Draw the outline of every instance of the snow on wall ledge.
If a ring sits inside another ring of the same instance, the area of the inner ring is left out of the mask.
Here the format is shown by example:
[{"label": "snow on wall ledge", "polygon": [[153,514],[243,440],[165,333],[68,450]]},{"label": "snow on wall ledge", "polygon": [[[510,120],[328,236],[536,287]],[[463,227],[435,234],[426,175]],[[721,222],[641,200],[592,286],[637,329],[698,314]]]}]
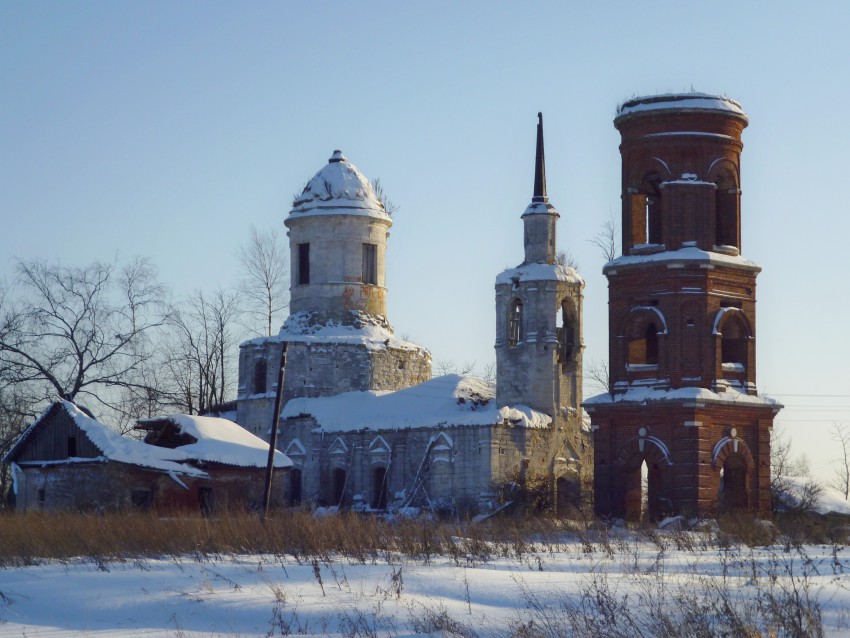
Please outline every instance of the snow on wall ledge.
[{"label": "snow on wall ledge", "polygon": [[582,285],[585,283],[583,279],[574,268],[555,264],[534,263],[508,269],[497,275],[496,281],[497,285],[531,281],[563,281]]},{"label": "snow on wall ledge", "polygon": [[336,432],[366,430],[393,430],[399,428],[455,427],[505,424],[527,428],[544,428],[552,422],[551,417],[522,405],[498,408],[495,404],[495,386],[491,383],[474,377],[454,375],[441,376],[402,390],[381,392],[377,391],[349,392],[331,397],[291,399],[284,407],[281,413],[282,418],[306,416],[313,417],[320,426],[315,431]]},{"label": "snow on wall ledge", "polygon": [[732,266],[758,272],[762,269],[757,263],[739,256],[729,255],[723,253],[706,251],[695,247],[684,247],[677,250],[664,251],[645,255],[624,255],[607,262],[603,268],[603,274],[607,274],[620,268],[651,263],[665,263],[669,264],[680,263],[694,263]]},{"label": "snow on wall ledge", "polygon": [[783,406],[773,399],[768,397],[761,397],[739,392],[730,388],[723,392],[717,393],[705,388],[697,387],[688,387],[665,390],[664,389],[640,388],[631,388],[622,393],[612,395],[608,393],[597,395],[584,401],[583,405],[591,412],[594,406],[616,404],[644,404],[666,401],[705,403],[719,403],[726,404],[730,403],[769,406],[778,412]]},{"label": "snow on wall ledge", "polygon": [[391,219],[367,178],[337,150],[333,154],[326,165],[308,182],[301,194],[295,198],[289,218],[311,215],[344,214],[371,216],[387,220]]},{"label": "snow on wall ledge", "polygon": [[268,340],[320,344],[339,344],[362,345],[371,350],[383,350],[389,347],[404,350],[418,351],[422,356],[430,356],[426,348],[417,344],[395,337],[392,331],[375,321],[370,321],[370,316],[358,312],[359,321],[357,325],[344,324],[331,320],[324,323],[313,322],[312,312],[299,312],[289,316],[278,334],[273,337],[260,337],[243,342],[240,346],[260,345]]}]

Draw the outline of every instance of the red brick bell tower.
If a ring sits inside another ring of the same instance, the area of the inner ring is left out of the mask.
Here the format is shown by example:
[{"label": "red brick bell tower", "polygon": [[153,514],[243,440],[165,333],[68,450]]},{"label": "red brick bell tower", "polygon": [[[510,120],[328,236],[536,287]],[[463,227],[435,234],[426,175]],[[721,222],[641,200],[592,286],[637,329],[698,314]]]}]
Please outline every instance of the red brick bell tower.
[{"label": "red brick bell tower", "polygon": [[[781,406],[756,394],[756,279],[760,267],[741,256],[740,173],[741,135],[749,120],[737,102],[724,97],[690,93],[637,98],[624,103],[613,123],[621,134],[623,255],[607,263],[603,271],[609,281],[609,357],[610,391],[584,403],[593,420],[595,455],[595,501],[598,514],[636,520],[643,515],[653,519],[676,513],[700,513],[742,508],[761,512],[770,511],[770,435],[774,417]],[[646,488],[642,488],[641,473],[647,475]]]}]

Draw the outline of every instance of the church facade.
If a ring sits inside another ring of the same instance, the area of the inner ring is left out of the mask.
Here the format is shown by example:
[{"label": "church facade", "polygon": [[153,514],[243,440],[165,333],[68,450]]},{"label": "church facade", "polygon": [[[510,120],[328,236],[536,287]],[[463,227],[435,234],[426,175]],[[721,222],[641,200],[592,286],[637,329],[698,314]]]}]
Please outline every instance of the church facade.
[{"label": "church facade", "polygon": [[[582,401],[583,281],[575,270],[557,263],[556,229],[560,215],[547,197],[542,121],[539,117],[533,198],[522,215],[524,260],[495,277],[496,384],[457,375],[431,378],[431,356],[424,347],[396,338],[386,316],[386,248],[391,219],[368,181],[338,150],[306,186],[286,219],[291,250],[291,314],[277,336],[244,342],[240,352],[238,423],[264,437],[276,424],[281,435],[277,446],[294,461],[285,492],[287,502],[375,510],[414,506],[475,513],[493,512],[506,499],[505,486],[544,484],[557,507],[593,502],[598,515],[633,520],[683,513],[704,514],[730,508],[766,512],[770,509],[770,440],[774,418],[782,406],[756,392],[756,279],[761,267],[742,256],[740,160],[748,118],[738,103],[725,97],[690,93],[635,98],[622,105],[614,122],[622,137],[622,253],[602,269],[609,282],[609,392]],[[282,368],[282,413],[274,415],[277,380]]]},{"label": "church facade", "polygon": [[[584,282],[574,269],[556,264],[555,226],[559,215],[546,196],[542,119],[538,126],[534,195],[523,216],[525,258],[519,267],[502,272],[496,279],[496,340],[497,380],[495,385],[473,377],[454,375],[431,378],[431,354],[423,347],[397,338],[386,316],[386,243],[392,220],[367,179],[337,150],[296,199],[286,220],[291,254],[291,313],[278,335],[241,344],[237,422],[256,434],[266,437],[275,421],[279,428],[278,447],[293,460],[285,494],[288,503],[380,510],[412,506],[438,511],[488,513],[511,498],[509,485],[543,484],[563,510],[589,494],[592,477],[592,446],[589,428],[581,412],[582,294]],[[275,419],[274,407],[281,366],[283,383],[280,420]]]}]

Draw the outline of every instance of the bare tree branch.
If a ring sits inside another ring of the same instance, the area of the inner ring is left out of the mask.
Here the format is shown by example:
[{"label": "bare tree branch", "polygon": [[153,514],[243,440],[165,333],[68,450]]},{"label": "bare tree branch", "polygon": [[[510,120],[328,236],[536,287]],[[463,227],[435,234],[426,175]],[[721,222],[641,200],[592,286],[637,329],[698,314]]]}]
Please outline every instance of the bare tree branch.
[{"label": "bare tree branch", "polygon": [[116,264],[96,262],[82,268],[51,265],[41,260],[17,261],[14,297],[5,290],[0,305],[0,365],[4,367],[10,382],[18,386],[18,394],[34,402],[50,399],[58,395],[71,400],[82,394],[94,397],[108,405],[114,405],[114,395],[102,392],[108,388],[131,387],[133,374],[150,358],[152,350],[151,334],[164,324],[166,317],[163,301],[164,289],[157,281],[155,270],[147,260],[136,258],[116,273]]},{"label": "bare tree branch", "polygon": [[617,257],[619,250],[617,239],[616,223],[613,214],[610,214],[597,233],[589,241],[600,250],[606,262],[612,260]]},{"label": "bare tree branch", "polygon": [[198,291],[180,308],[176,309],[171,318],[172,336],[171,356],[166,364],[174,380],[174,391],[172,395],[175,405],[188,414],[208,412],[212,408],[225,402],[228,397],[234,394],[236,377],[234,373],[236,362],[232,351],[236,344],[233,328],[240,315],[238,294],[219,289],[210,296]]},{"label": "bare tree branch", "polygon": [[588,380],[591,385],[601,391],[611,393],[610,382],[610,378],[608,364],[607,360],[594,360],[589,362],[585,368],[584,373],[584,377]]},{"label": "bare tree branch", "polygon": [[844,496],[845,500],[850,500],[850,427],[842,423],[833,423],[830,433],[832,439],[836,444],[838,456],[835,460],[837,464],[833,478],[828,484],[841,492]]},{"label": "bare tree branch", "polygon": [[250,229],[251,236],[248,244],[241,248],[238,255],[242,268],[242,279],[240,283],[240,290],[244,299],[247,313],[251,317],[263,321],[264,331],[253,331],[269,336],[273,335],[274,319],[288,307],[288,257],[284,238],[279,230],[271,229],[261,233],[252,225]]}]

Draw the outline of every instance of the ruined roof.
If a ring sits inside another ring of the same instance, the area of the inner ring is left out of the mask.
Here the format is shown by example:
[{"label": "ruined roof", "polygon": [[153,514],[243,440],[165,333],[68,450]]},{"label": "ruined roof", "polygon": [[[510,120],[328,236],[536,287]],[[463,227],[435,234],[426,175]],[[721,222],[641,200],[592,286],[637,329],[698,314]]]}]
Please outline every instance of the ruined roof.
[{"label": "ruined roof", "polygon": [[390,430],[435,427],[487,426],[505,423],[518,427],[534,428],[547,426],[552,421],[549,416],[522,405],[498,407],[495,402],[495,389],[492,383],[470,376],[449,374],[398,391],[353,391],[329,397],[291,399],[283,408],[281,418],[305,416],[314,418],[320,431]]},{"label": "ruined roof", "polygon": [[16,444],[4,458],[4,462],[13,462],[26,444],[37,432],[47,427],[58,410],[64,410],[73,420],[76,425],[102,454],[101,459],[80,459],[90,462],[94,460],[107,460],[156,469],[166,472],[203,477],[207,474],[199,469],[183,464],[187,459],[186,454],[181,451],[147,445],[141,441],[121,435],[84,413],[78,406],[67,400],[59,400],[50,405],[42,414],[22,435]]},{"label": "ruined roof", "polygon": [[[57,400],[47,408],[20,437],[3,461],[14,462],[25,445],[40,431],[49,425],[57,411],[64,410],[103,456],[95,458],[68,459],[72,462],[112,461],[160,470],[165,472],[206,478],[206,472],[192,465],[197,462],[215,462],[245,467],[266,467],[269,445],[231,421],[219,418],[176,415],[141,421],[146,424],[144,429],[153,429],[156,423],[173,424],[186,436],[187,444],[175,447],[159,446],[121,435],[84,413],[81,408],[66,400]],[[292,463],[285,454],[275,451],[275,468],[291,467]]]},{"label": "ruined roof", "polygon": [[[188,460],[219,463],[242,467],[266,467],[270,445],[232,421],[223,418],[177,414],[167,416],[140,420],[139,428],[151,431],[146,438],[146,445],[160,449],[169,449],[157,445],[156,435],[172,427],[180,439],[187,442],[179,444],[173,450],[180,453]],[[274,467],[279,468],[292,467],[292,461],[282,452],[275,450]]]},{"label": "ruined roof", "polygon": [[313,176],[304,188],[301,194],[294,199],[289,219],[311,215],[335,214],[364,215],[389,220],[390,217],[377,195],[371,183],[339,150],[335,150],[327,164]]}]

